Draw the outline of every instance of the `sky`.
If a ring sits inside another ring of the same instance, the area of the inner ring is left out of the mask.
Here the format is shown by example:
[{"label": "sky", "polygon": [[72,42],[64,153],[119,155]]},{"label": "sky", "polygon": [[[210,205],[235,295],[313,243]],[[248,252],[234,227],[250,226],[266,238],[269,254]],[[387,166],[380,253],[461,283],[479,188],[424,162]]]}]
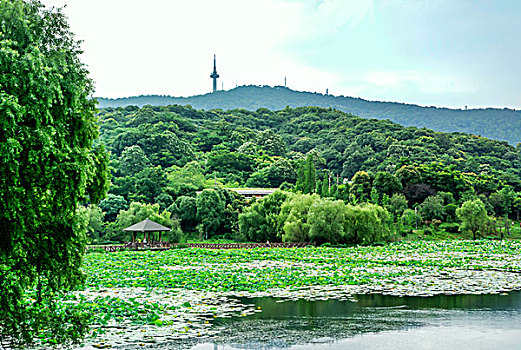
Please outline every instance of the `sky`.
[{"label": "sky", "polygon": [[71,29],[83,43],[82,61],[86,64],[96,87],[95,96],[112,98],[152,94],[178,96],[190,96],[212,92],[213,54],[217,55],[218,88],[227,90],[242,85],[284,85],[285,76],[289,89],[325,93],[327,88],[330,94],[358,97],[370,100],[406,102],[426,106],[461,108],[497,107],[521,109],[521,1],[515,0],[213,0],[41,0],[47,6],[65,7]]}]

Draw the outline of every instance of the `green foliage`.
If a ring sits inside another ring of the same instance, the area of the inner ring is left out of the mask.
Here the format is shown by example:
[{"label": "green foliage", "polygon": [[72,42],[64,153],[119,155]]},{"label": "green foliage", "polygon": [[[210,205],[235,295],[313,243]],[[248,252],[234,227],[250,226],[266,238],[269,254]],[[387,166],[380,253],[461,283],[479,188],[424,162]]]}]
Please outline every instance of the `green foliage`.
[{"label": "green foliage", "polygon": [[259,133],[257,137],[257,144],[260,149],[265,150],[267,154],[274,156],[283,156],[285,153],[285,144],[283,138],[279,135],[273,132],[270,128]]},{"label": "green foliage", "polygon": [[167,178],[164,170],[159,166],[145,168],[135,175],[122,177],[115,177],[110,191],[114,194],[122,196],[129,201],[140,201],[148,203],[154,203],[156,198],[166,189],[167,183]]},{"label": "green foliage", "polygon": [[511,186],[505,186],[499,191],[493,192],[495,193],[490,194],[489,201],[493,208],[494,212],[498,216],[507,216],[513,211],[514,207],[514,202],[516,198],[516,195],[513,190]]},{"label": "green foliage", "polygon": [[184,241],[185,237],[181,228],[180,222],[177,220],[172,220],[172,224],[171,231],[167,233],[169,234],[167,235],[169,243],[179,243]]},{"label": "green foliage", "polygon": [[389,211],[397,217],[400,217],[403,213],[408,207],[408,203],[407,200],[403,194],[397,193],[396,193],[389,199],[389,203],[386,207]]},{"label": "green foliage", "polygon": [[416,167],[409,165],[404,165],[396,171],[396,176],[400,181],[401,182],[403,187],[404,187],[411,184],[416,184],[421,182],[421,175],[419,171],[418,171]]},{"label": "green foliage", "polygon": [[112,194],[108,194],[107,197],[100,202],[99,206],[105,214],[105,221],[112,222],[116,220],[117,216],[121,210],[125,210],[128,209],[128,203],[124,197]]},{"label": "green foliage", "polygon": [[445,218],[445,220],[449,223],[453,223],[457,221],[457,218],[456,211],[458,208],[459,207],[455,204],[451,203],[444,206]]},{"label": "green foliage", "polygon": [[421,215],[423,219],[427,220],[431,220],[436,219],[440,220],[444,219],[446,214],[444,208],[443,202],[443,198],[436,196],[431,196],[426,198],[424,202],[418,207]]},{"label": "green foliage", "polygon": [[329,177],[327,173],[324,173],[324,177],[321,185],[320,192],[319,194],[323,197],[328,197],[330,196],[329,187]]},{"label": "green foliage", "polygon": [[132,145],[134,146],[129,146],[124,149],[119,159],[118,169],[122,176],[131,176],[136,174],[140,172],[150,165],[150,162],[148,158],[141,148],[141,147],[137,145]]},{"label": "green foliage", "polygon": [[173,203],[174,202],[173,197],[166,193],[162,193],[157,197],[155,198],[154,202],[158,204],[159,204],[160,208],[161,211],[166,209],[170,207]]},{"label": "green foliage", "polygon": [[193,195],[198,190],[202,190],[205,186],[206,181],[203,172],[202,167],[196,162],[190,162],[182,167],[173,166],[168,169],[167,176],[168,183],[170,187],[174,188],[176,193],[181,194],[182,191],[181,188],[186,188],[190,187],[193,188]]},{"label": "green foliage", "polygon": [[84,221],[83,225],[87,227],[86,231],[88,238],[93,241],[98,241],[100,237],[100,232],[102,228],[103,220],[105,215],[102,211],[100,207],[91,204],[86,207],[80,206],[78,209],[79,215]]},{"label": "green foliage", "polygon": [[282,205],[278,220],[279,224],[283,231],[282,241],[287,242],[304,242],[309,241],[309,231],[311,226],[308,221],[308,214],[311,207],[314,203],[320,200],[319,196],[315,194],[293,194],[288,197]]},{"label": "green foliage", "polygon": [[367,201],[370,197],[372,187],[372,183],[371,176],[367,172],[363,171],[357,171],[351,180],[350,194],[356,197],[360,201]]},{"label": "green foliage", "polygon": [[208,153],[206,166],[208,173],[215,173],[218,177],[222,178],[227,182],[234,182],[245,183],[248,178],[252,174],[256,164],[254,156],[236,152],[230,152],[226,150],[222,150],[218,151],[213,151]]},{"label": "green foliage", "polygon": [[[507,144],[471,135],[434,132],[426,129],[405,128],[388,121],[366,120],[336,110],[313,107],[286,109],[274,112],[263,109],[253,112],[242,110],[197,111],[190,107],[172,106],[147,106],[145,111],[136,107],[125,109],[105,109],[100,112],[102,137],[113,157],[114,177],[111,193],[122,195],[128,200],[138,200],[153,203],[161,191],[175,198],[180,195],[195,195],[195,191],[221,184],[231,187],[251,186],[258,187],[278,187],[283,183],[296,184],[297,190],[305,193],[322,192],[322,188],[316,188],[316,174],[331,174],[339,177],[339,185],[360,171],[370,174],[370,181],[355,182],[350,197],[344,188],[337,192],[333,185],[331,197],[359,203],[371,200],[372,188],[376,188],[380,202],[386,196],[402,192],[412,206],[439,192],[451,193],[455,201],[467,200],[469,195],[490,194],[509,184],[516,191],[521,191],[521,164],[518,151]],[[161,153],[164,148],[161,144],[151,147],[148,139],[160,139],[165,130],[175,134],[184,153],[173,161],[165,160]],[[124,169],[122,154],[129,147],[140,147],[150,163],[138,173],[131,174]],[[161,178],[161,173],[167,173],[167,179]],[[132,122],[137,118],[139,123]]]},{"label": "green foliage", "polygon": [[226,204],[225,200],[219,191],[211,189],[206,189],[197,195],[196,201],[197,215],[197,219],[202,225],[206,240],[219,233],[220,227],[224,224],[225,216],[225,210]]},{"label": "green foliage", "polygon": [[[126,148],[136,145],[140,147],[151,163],[165,168],[174,165],[184,164],[193,157],[193,150],[189,143],[179,137],[183,135],[177,124],[170,125],[166,127],[162,121],[166,117],[156,113],[154,110],[147,106],[148,112],[151,112],[151,116],[143,119],[141,123],[134,123],[135,117],[126,122],[130,128],[126,130],[118,130],[122,132],[117,134],[112,143],[112,150],[115,156],[120,156]],[[142,110],[138,110],[136,114],[140,114]]]},{"label": "green foliage", "polygon": [[443,205],[447,205],[455,203],[455,200],[453,194],[449,192],[438,191],[436,195],[437,197],[441,199]]},{"label": "green foliage", "polygon": [[519,221],[521,216],[520,217],[521,211],[521,196],[518,194],[514,199],[512,203],[512,212],[515,218]]},{"label": "green foliage", "polygon": [[288,192],[276,191],[274,193],[259,200],[254,202],[251,206],[247,207],[239,217],[239,227],[241,236],[245,241],[262,242],[280,242],[282,233],[278,220],[282,205],[288,197]]},{"label": "green foliage", "polygon": [[310,240],[315,242],[318,244],[328,243],[337,244],[346,242],[345,222],[346,224],[347,208],[343,201],[320,200],[314,203],[311,207],[308,214],[308,222],[310,226],[309,235]]},{"label": "green foliage", "polygon": [[345,231],[345,240],[350,243],[365,244],[369,244],[383,241],[388,238],[389,230],[387,225],[388,213],[384,208],[373,204],[367,204],[363,206],[354,206],[350,205],[346,206],[347,210],[346,214]]},{"label": "green foliage", "polygon": [[474,199],[476,200],[467,201],[463,203],[461,207],[456,210],[457,217],[461,222],[460,229],[463,231],[468,231],[472,233],[474,239],[476,239],[478,233],[483,231],[486,227],[486,225],[490,220],[488,216],[484,205],[482,201],[478,199]]},{"label": "green foliage", "polygon": [[334,198],[343,200],[348,203],[349,199],[350,188],[348,184],[341,184],[336,188]]},{"label": "green foliage", "polygon": [[49,332],[54,342],[64,342],[77,339],[86,332],[85,315],[71,308],[58,314],[54,300],[61,291],[72,289],[82,283],[83,277],[80,267],[84,251],[86,224],[77,213],[78,204],[90,202],[95,205],[105,196],[107,187],[107,156],[102,146],[92,146],[98,135],[98,121],[95,115],[95,102],[90,97],[94,89],[84,66],[79,60],[80,48],[70,32],[65,16],[59,11],[45,9],[38,1],[0,0],[0,316],[0,338],[3,342],[21,345],[29,343],[42,332]]},{"label": "green foliage", "polygon": [[378,192],[386,194],[389,196],[393,196],[396,193],[400,192],[402,189],[402,185],[399,179],[395,176],[387,172],[380,171],[376,175],[372,185],[376,188]]},{"label": "green foliage", "polygon": [[321,198],[316,194],[311,195],[291,194],[282,205],[277,223],[283,230],[282,240],[286,242],[296,242],[313,241],[317,243],[345,243],[368,244],[386,240],[389,232],[388,225],[388,213],[384,208],[371,204],[367,204],[360,206],[347,205],[342,201],[335,201]]},{"label": "green foliage", "polygon": [[192,197],[186,196],[181,196],[176,199],[174,204],[170,207],[168,209],[172,214],[174,218],[176,218],[180,220],[181,227],[183,231],[188,232],[193,231],[198,223],[196,219],[197,215],[197,208],[196,199]]},{"label": "green foliage", "polygon": [[[119,231],[120,231],[132,225],[147,219],[147,218],[171,229],[174,223],[171,217],[171,213],[165,210],[161,212],[159,204],[145,204],[137,202],[132,202],[128,210],[121,210],[117,217],[117,223]],[[120,235],[121,236],[115,238],[121,241],[125,240],[124,237],[128,239],[128,235]]]},{"label": "green foliage", "polygon": [[[242,109],[228,110],[199,110],[178,105],[104,109],[100,111],[102,138],[111,154],[114,171],[112,193],[123,196],[127,201],[137,200],[150,203],[160,202],[163,207],[180,196],[194,196],[204,188],[249,186],[291,189],[308,194],[314,193],[355,205],[361,205],[368,202],[385,207],[391,215],[396,232],[422,226],[418,219],[456,221],[456,207],[465,201],[480,197],[491,213],[515,219],[521,214],[521,179],[521,163],[519,150],[504,142],[458,133],[449,134],[411,127],[403,127],[387,120],[367,120],[329,108],[303,107],[270,111],[264,108],[252,111]],[[197,214],[192,223],[181,222],[183,229],[205,233],[209,227],[214,238],[238,238],[239,230],[242,240],[273,240],[274,231],[282,238],[284,225],[255,229],[255,225],[265,225],[261,207],[253,211],[240,223],[241,203],[219,190],[224,206],[218,205],[216,210],[205,209],[211,214],[202,225],[205,215]],[[136,162],[137,173],[131,173],[123,161],[129,148],[139,147],[149,162]],[[306,218],[296,215],[292,235],[309,234]],[[409,208],[418,208],[418,214],[410,215]],[[334,178],[330,190],[328,173]],[[177,149],[179,154],[166,154]]]},{"label": "green foliage", "polygon": [[[456,170],[454,165],[446,166],[439,162],[434,162],[430,163],[422,164],[416,168],[421,173],[422,182],[430,186],[435,191],[441,191],[453,194],[453,198],[460,199],[466,192],[474,190],[470,184],[471,180],[460,171]],[[483,179],[488,179],[485,175]]]},{"label": "green foliage", "polygon": [[306,159],[306,161],[299,170],[298,175],[296,187],[297,190],[305,194],[310,194],[315,192],[316,188],[316,171],[313,156],[310,152]]},{"label": "green foliage", "polygon": [[277,159],[274,163],[251,174],[250,178],[246,181],[246,186],[250,187],[269,188],[278,188],[284,183],[295,183],[297,180],[297,173],[295,170],[295,161],[284,159]]},{"label": "green foliage", "polygon": [[410,209],[406,209],[403,213],[401,217],[401,221],[408,231],[411,231],[421,225],[421,214],[414,210]]},{"label": "green foliage", "polygon": [[110,180],[109,163],[109,157],[103,144],[99,144],[92,147],[90,154],[90,163],[88,169],[88,176],[89,180],[87,182],[85,192],[88,199],[91,203],[98,203],[106,197],[110,185],[109,178]]},{"label": "green foliage", "polygon": [[243,196],[234,191],[229,190],[222,188],[218,189],[222,198],[224,198],[225,204],[224,219],[223,224],[220,229],[220,234],[225,236],[223,238],[237,238],[239,235],[239,214],[243,212],[243,209],[245,205],[245,200]]},{"label": "green foliage", "polygon": [[[399,124],[448,132],[470,133],[494,139],[507,140],[510,144],[515,145],[521,140],[521,124],[518,110],[493,108],[465,110],[430,107],[423,107],[415,105],[390,102],[369,101],[358,98],[326,95],[292,90],[284,87],[252,86],[242,86],[231,90],[221,92],[218,96],[212,95],[186,97],[154,96],[139,96],[113,100],[109,99],[99,99],[101,107],[122,107],[131,105],[140,106],[150,105],[161,106],[178,104],[189,105],[194,108],[207,110],[218,109],[224,110],[231,109],[239,109],[258,112],[259,116],[266,118],[273,118],[273,114],[263,112],[259,108],[274,110],[282,110],[287,106],[319,106],[351,113],[366,118],[387,119]],[[395,151],[398,156],[409,156],[409,149]],[[323,127],[318,123],[313,131],[319,130]]]},{"label": "green foliage", "polygon": [[165,174],[163,170],[160,166],[158,166],[151,168],[146,168],[135,176],[134,191],[129,197],[135,200],[140,200],[144,201],[148,203],[154,203],[156,198],[161,194],[167,183]]}]

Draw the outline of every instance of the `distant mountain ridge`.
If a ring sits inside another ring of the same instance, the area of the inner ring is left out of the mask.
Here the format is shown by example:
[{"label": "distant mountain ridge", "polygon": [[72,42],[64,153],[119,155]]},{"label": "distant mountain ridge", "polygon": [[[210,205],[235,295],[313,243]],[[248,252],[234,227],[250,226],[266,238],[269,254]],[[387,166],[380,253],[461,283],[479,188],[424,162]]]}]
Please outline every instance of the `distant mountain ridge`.
[{"label": "distant mountain ridge", "polygon": [[244,109],[254,111],[260,108],[266,108],[270,110],[280,110],[286,107],[314,106],[337,109],[346,112],[365,118],[387,119],[405,126],[423,127],[444,132],[463,132],[482,136],[493,139],[503,140],[515,145],[521,142],[521,111],[509,109],[499,109],[495,108],[463,110],[433,107],[423,107],[418,105],[390,102],[370,101],[358,98],[297,91],[281,86],[272,87],[266,86],[242,86],[231,90],[188,97],[179,97],[152,95],[148,96],[139,96],[115,99],[97,98],[100,108],[153,105],[160,106],[177,104],[182,105],[190,105],[194,108],[207,110],[216,109],[228,110],[237,109]]}]

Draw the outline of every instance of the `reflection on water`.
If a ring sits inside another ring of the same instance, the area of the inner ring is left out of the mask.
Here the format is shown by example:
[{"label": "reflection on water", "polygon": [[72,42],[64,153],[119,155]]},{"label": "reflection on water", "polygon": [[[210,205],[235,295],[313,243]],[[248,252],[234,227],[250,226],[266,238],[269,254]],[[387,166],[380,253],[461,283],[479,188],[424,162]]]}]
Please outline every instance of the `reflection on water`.
[{"label": "reflection on water", "polygon": [[505,295],[441,295],[429,297],[398,297],[375,294],[356,296],[357,303],[346,301],[331,300],[310,302],[305,300],[292,301],[280,303],[277,298],[268,298],[240,299],[242,303],[251,304],[261,308],[263,312],[250,317],[257,319],[284,319],[290,317],[341,317],[359,313],[364,313],[376,309],[404,308],[411,310],[423,310],[436,309],[451,310],[455,309],[464,310],[481,310],[485,309],[496,310],[521,310],[521,292],[515,292]]},{"label": "reflection on water", "polygon": [[377,295],[361,295],[356,297],[357,302],[331,300],[325,301],[292,301],[280,303],[275,298],[242,299],[241,302],[261,307],[262,311],[246,318],[220,320],[217,324],[224,328],[219,337],[196,345],[169,345],[164,347],[169,349],[182,348],[198,350],[207,349],[229,350],[236,349],[441,349],[521,349],[521,292],[514,292],[507,295],[463,295],[424,297],[397,297]]}]

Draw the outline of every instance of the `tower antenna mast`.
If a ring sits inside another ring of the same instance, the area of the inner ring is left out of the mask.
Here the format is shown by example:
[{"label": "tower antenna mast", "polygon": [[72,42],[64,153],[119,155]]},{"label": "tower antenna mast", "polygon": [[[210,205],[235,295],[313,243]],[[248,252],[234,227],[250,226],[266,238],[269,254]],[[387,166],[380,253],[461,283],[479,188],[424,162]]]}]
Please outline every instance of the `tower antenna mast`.
[{"label": "tower antenna mast", "polygon": [[216,70],[216,56],[214,53],[214,64],[213,71],[210,76],[213,80],[213,92],[216,92],[217,88],[217,78],[219,78],[219,76]]}]

